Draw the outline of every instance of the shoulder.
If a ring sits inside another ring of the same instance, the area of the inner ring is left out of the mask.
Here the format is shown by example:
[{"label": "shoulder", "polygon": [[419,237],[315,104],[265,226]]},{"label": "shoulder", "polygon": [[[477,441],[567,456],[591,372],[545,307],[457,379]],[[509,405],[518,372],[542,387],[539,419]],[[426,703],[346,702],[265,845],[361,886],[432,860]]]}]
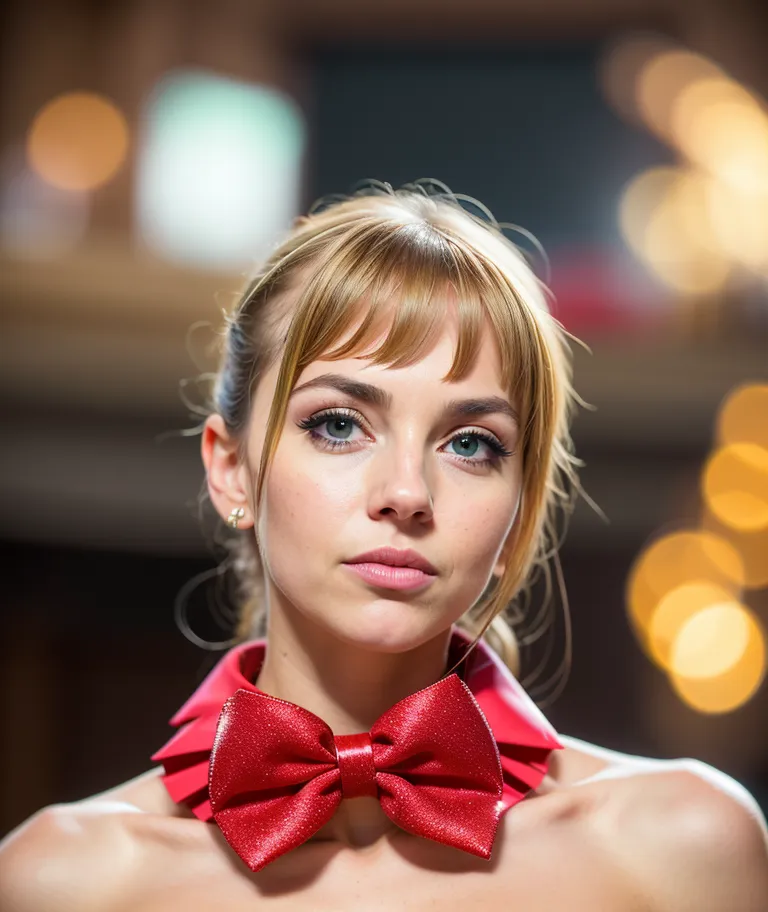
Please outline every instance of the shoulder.
[{"label": "shoulder", "polygon": [[39,811],[9,834],[0,844],[0,908],[8,908],[20,912],[86,912],[111,909],[122,872],[127,869],[131,851],[130,829],[125,826],[124,816],[130,812],[110,804],[104,806],[62,805],[49,806]]},{"label": "shoulder", "polygon": [[190,821],[173,820],[174,805],[170,800],[159,778],[160,770],[154,769],[113,788],[80,801],[49,806],[39,811],[0,841],[0,909],[12,909],[16,912],[88,912],[92,909],[106,912],[125,897],[123,891],[138,863],[146,868],[141,856],[157,857],[157,846],[184,849],[198,831],[186,828]]},{"label": "shoulder", "polygon": [[768,836],[764,819],[755,800],[740,783],[717,769],[694,759],[626,764],[614,785],[612,798],[597,816],[621,867],[652,902],[652,907],[660,912],[694,909],[700,912],[720,912],[723,908],[740,912],[763,912],[768,906]]}]

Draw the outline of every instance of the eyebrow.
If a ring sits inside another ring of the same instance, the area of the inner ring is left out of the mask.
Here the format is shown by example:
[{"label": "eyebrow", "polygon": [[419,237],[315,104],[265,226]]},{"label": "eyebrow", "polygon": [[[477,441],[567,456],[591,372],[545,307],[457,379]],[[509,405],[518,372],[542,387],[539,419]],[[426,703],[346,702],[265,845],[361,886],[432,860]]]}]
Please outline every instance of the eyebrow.
[{"label": "eyebrow", "polygon": [[[341,374],[325,373],[294,388],[291,393],[291,397],[298,392],[310,389],[327,388],[335,389],[357,400],[369,403],[383,410],[388,410],[392,403],[392,395],[380,387],[357,380]],[[519,425],[518,414],[507,400],[497,395],[477,398],[454,399],[447,402],[444,409],[444,415],[452,419],[466,419],[496,413],[504,415]]]}]

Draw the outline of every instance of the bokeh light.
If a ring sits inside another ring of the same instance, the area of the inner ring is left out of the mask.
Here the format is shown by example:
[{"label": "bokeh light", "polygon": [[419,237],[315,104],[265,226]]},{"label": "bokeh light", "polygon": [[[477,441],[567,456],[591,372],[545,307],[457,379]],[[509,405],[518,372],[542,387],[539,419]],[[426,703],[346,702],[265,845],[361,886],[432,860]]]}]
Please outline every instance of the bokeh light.
[{"label": "bokeh light", "polygon": [[697,80],[683,89],[674,100],[672,112],[671,131],[674,144],[690,159],[710,171],[728,184],[742,191],[764,193],[768,192],[768,117],[755,97],[740,85],[727,78],[707,78]]},{"label": "bokeh light", "polygon": [[617,42],[603,56],[599,71],[604,95],[625,116],[638,121],[683,156],[685,165],[657,168],[639,175],[626,187],[620,206],[621,231],[633,252],[664,284],[683,296],[713,295],[732,280],[742,282],[745,270],[762,277],[768,274],[768,108],[761,98],[728,76],[713,60],[650,34]]},{"label": "bokeh light", "polygon": [[648,59],[638,72],[634,86],[636,104],[645,124],[661,137],[668,140],[674,136],[674,111],[677,99],[692,83],[707,78],[714,78],[721,75],[721,71],[715,64],[698,54],[678,48],[657,53]]},{"label": "bokeh light", "polygon": [[682,585],[697,582],[710,582],[739,598],[744,578],[744,568],[741,556],[734,546],[716,534],[702,530],[685,530],[672,533],[656,540],[637,558],[630,572],[627,587],[627,603],[630,617],[639,640],[651,656],[655,658],[649,642],[650,627],[654,614],[663,598]]},{"label": "bokeh light", "polygon": [[738,530],[754,532],[768,528],[768,450],[754,443],[738,442],[721,447],[711,455],[704,469],[702,480],[702,493],[709,508],[721,522]]},{"label": "bokeh light", "polygon": [[664,198],[670,186],[680,179],[681,170],[673,166],[661,166],[638,173],[624,188],[619,207],[619,223],[622,234],[629,247],[640,257],[644,256],[647,230],[655,210]]},{"label": "bokeh light", "polygon": [[727,256],[753,270],[763,270],[768,264],[768,195],[741,188],[716,180],[710,180],[709,185],[709,222],[720,247]]},{"label": "bokeh light", "polygon": [[145,129],[140,143],[137,188],[137,213],[139,229],[146,244],[164,257],[227,270],[241,269],[266,254],[280,232],[286,229],[298,211],[301,163],[305,144],[305,128],[302,114],[292,99],[271,87],[248,84],[204,72],[180,71],[166,75],[147,100],[144,118]]},{"label": "bokeh light", "polygon": [[753,530],[739,529],[725,523],[705,505],[702,510],[701,523],[703,528],[725,541],[738,553],[743,571],[743,585],[745,589],[757,589],[768,586],[768,528]]},{"label": "bokeh light", "polygon": [[719,441],[723,444],[743,442],[752,442],[768,449],[768,384],[749,383],[741,386],[730,393],[721,405],[718,419],[717,432]]},{"label": "bokeh light", "polygon": [[675,690],[683,700],[696,710],[706,713],[720,713],[732,711],[752,697],[765,677],[765,634],[759,621],[752,612],[736,601],[715,603],[692,615],[681,627],[670,649],[670,679]]},{"label": "bokeh light", "polygon": [[72,92],[53,99],[40,110],[30,128],[27,144],[27,153],[30,166],[45,180],[59,189],[76,191],[91,190],[105,183],[114,176],[126,158],[129,132],[125,118],[119,109],[108,99],[92,93]]},{"label": "bokeh light", "polygon": [[652,614],[648,630],[648,644],[650,655],[661,668],[669,670],[671,649],[684,624],[694,615],[711,606],[733,601],[733,593],[706,580],[697,580],[677,586],[661,598]]},{"label": "bokeh light", "polygon": [[731,262],[723,253],[710,221],[709,177],[701,172],[673,167],[661,167],[648,170],[635,177],[626,187],[620,203],[619,220],[622,233],[631,249],[669,286],[679,292],[696,295],[714,292],[724,285],[731,271]]}]

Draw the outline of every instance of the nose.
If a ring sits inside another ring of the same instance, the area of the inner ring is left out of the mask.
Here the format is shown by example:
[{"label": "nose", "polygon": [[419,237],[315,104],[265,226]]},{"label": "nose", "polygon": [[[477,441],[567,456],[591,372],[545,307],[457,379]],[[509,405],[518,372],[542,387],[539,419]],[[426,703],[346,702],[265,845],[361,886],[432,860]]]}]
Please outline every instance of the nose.
[{"label": "nose", "polygon": [[372,468],[375,477],[371,481],[369,504],[369,510],[372,518],[379,518],[383,515],[394,515],[400,520],[408,520],[414,517],[423,522],[431,521],[434,513],[434,506],[431,485],[427,477],[428,469],[424,464],[424,459],[415,453],[415,446],[411,445],[388,454],[382,453]]}]

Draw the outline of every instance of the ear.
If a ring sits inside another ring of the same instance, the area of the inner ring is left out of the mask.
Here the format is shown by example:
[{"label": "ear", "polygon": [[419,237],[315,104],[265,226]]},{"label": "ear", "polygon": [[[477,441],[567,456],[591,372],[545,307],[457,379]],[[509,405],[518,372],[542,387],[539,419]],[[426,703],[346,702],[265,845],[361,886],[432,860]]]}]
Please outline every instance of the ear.
[{"label": "ear", "polygon": [[238,451],[238,441],[228,433],[223,420],[219,414],[213,414],[206,419],[201,439],[201,452],[206,471],[208,489],[211,501],[221,517],[226,520],[234,508],[241,507],[245,512],[238,524],[238,528],[248,528],[254,524],[254,518],[250,506],[247,467],[242,463]]}]

